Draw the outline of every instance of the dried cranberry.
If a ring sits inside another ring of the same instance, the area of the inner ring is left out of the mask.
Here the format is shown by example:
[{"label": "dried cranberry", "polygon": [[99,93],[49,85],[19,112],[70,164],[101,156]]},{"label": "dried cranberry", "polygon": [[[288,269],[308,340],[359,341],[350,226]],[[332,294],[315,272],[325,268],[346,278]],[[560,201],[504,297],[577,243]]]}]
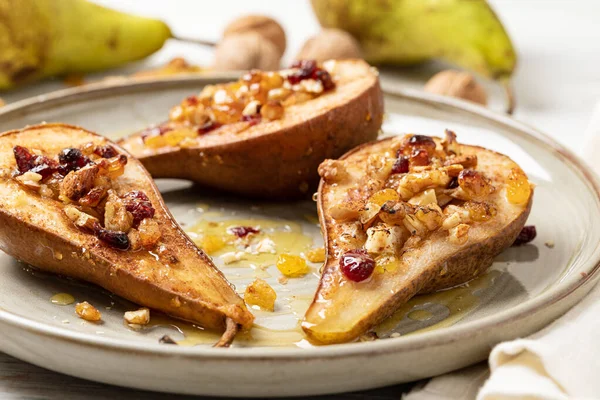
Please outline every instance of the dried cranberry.
[{"label": "dried cranberry", "polygon": [[424,149],[414,149],[410,157],[410,162],[412,165],[419,166],[425,166],[429,165],[430,161],[428,152]]},{"label": "dried cranberry", "polygon": [[13,149],[14,156],[16,161],[19,172],[22,174],[29,171],[30,167],[31,160],[33,156],[29,151],[29,150],[21,146],[15,146]]},{"label": "dried cranberry", "polygon": [[26,172],[33,172],[41,175],[44,180],[57,171],[59,166],[57,162],[45,156],[32,154],[29,150],[21,146],[14,146],[13,151],[20,175]]},{"label": "dried cranberry", "polygon": [[255,227],[243,226],[239,226],[235,227],[228,228],[228,232],[236,236],[241,238],[245,237],[250,234],[255,234],[260,232],[260,229],[254,228]]},{"label": "dried cranberry", "polygon": [[340,260],[340,267],[344,275],[349,279],[355,282],[360,282],[370,277],[375,267],[375,261],[368,254],[365,250],[361,249],[347,251]]},{"label": "dried cranberry", "polygon": [[458,187],[459,186],[458,179],[457,177],[453,177],[450,181],[447,186],[448,189],[453,189]]},{"label": "dried cranberry", "polygon": [[430,136],[422,135],[414,135],[409,139],[408,143],[414,146],[423,146],[427,147],[432,145],[435,146],[435,142],[434,141]]},{"label": "dried cranberry", "polygon": [[404,156],[400,156],[396,161],[393,166],[392,169],[392,174],[396,174],[407,173],[409,172],[409,162],[408,158]]},{"label": "dried cranberry", "polygon": [[201,135],[209,132],[219,127],[220,126],[216,123],[212,121],[210,121],[205,124],[197,128],[197,133]]},{"label": "dried cranberry", "polygon": [[186,105],[194,106],[198,104],[199,102],[197,97],[195,96],[188,96],[185,101],[188,104]]},{"label": "dried cranberry", "polygon": [[252,115],[246,115],[242,117],[242,121],[249,122],[251,127],[252,126],[258,124],[261,120],[262,118],[260,114],[256,114]]},{"label": "dried cranberry", "polygon": [[151,202],[148,197],[144,192],[140,191],[133,191],[126,194],[123,198],[125,205],[126,209],[132,214],[134,218],[133,225],[134,228],[137,228],[142,220],[146,218],[150,218],[154,217],[155,210]]},{"label": "dried cranberry", "polygon": [[91,161],[88,157],[84,156],[80,149],[73,148],[68,148],[62,150],[59,154],[60,170],[61,174],[65,175],[72,171],[78,170],[87,165],[91,163]]},{"label": "dried cranberry", "polygon": [[298,70],[288,76],[287,79],[291,84],[297,84],[303,80],[307,79],[311,79],[317,68],[317,64],[315,60],[300,60],[292,63],[292,68],[297,68]]},{"label": "dried cranberry", "polygon": [[533,224],[529,226],[524,226],[518,235],[512,246],[520,246],[528,243],[534,240],[537,235],[536,228]]},{"label": "dried cranberry", "polygon": [[99,239],[107,244],[112,247],[121,250],[128,250],[130,247],[130,242],[128,237],[126,233],[117,231],[113,231],[105,229],[98,229],[96,235]]},{"label": "dried cranberry", "polygon": [[35,156],[33,160],[33,166],[29,171],[40,174],[43,180],[54,174],[58,170],[59,166],[55,161],[44,156]]},{"label": "dried cranberry", "polygon": [[106,145],[102,146],[98,146],[94,149],[94,153],[99,156],[106,159],[115,157],[119,154],[118,153],[115,148],[110,145]]},{"label": "dried cranberry", "polygon": [[313,79],[321,81],[324,91],[326,91],[334,89],[336,85],[335,84],[331,76],[328,71],[318,68],[313,74]]}]

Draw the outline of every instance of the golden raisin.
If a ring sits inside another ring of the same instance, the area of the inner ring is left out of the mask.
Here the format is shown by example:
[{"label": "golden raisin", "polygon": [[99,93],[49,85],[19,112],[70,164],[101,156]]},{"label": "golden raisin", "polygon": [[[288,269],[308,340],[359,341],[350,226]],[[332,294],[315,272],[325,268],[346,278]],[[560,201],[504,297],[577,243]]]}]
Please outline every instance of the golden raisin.
[{"label": "golden raisin", "polygon": [[87,321],[96,322],[101,320],[101,313],[92,305],[86,301],[76,304],[75,309],[76,312],[79,317]]},{"label": "golden raisin", "polygon": [[287,277],[299,277],[303,276],[309,272],[309,268],[307,265],[305,260],[299,256],[288,254],[281,254],[278,258],[276,266],[283,275]]},{"label": "golden raisin", "polygon": [[200,242],[200,246],[203,251],[208,254],[212,254],[220,250],[226,246],[226,242],[224,241],[222,237],[215,235],[205,235]]},{"label": "golden raisin", "polygon": [[529,199],[531,191],[531,187],[528,180],[526,175],[521,169],[517,168],[513,168],[509,176],[507,187],[507,198],[510,203],[515,204],[525,204]]},{"label": "golden raisin", "polygon": [[387,188],[389,189],[384,189],[379,191],[375,193],[369,198],[368,202],[376,204],[379,206],[381,206],[388,201],[395,201],[399,200],[399,195],[395,190]]},{"label": "golden raisin", "polygon": [[247,304],[257,306],[264,310],[270,311],[274,311],[275,303],[277,296],[275,290],[265,281],[261,279],[257,279],[249,285],[248,285],[245,291],[244,299]]}]

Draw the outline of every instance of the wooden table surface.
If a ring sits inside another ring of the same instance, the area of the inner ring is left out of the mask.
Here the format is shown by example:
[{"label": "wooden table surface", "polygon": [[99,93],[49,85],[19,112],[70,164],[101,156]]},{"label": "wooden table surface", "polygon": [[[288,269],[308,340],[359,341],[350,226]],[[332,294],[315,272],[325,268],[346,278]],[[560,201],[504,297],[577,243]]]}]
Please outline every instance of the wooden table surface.
[{"label": "wooden table surface", "polygon": [[[600,81],[597,70],[600,63],[600,30],[596,28],[600,15],[600,2],[595,0],[490,0],[505,24],[515,43],[519,56],[519,67],[513,79],[517,101],[516,118],[543,130],[573,150],[578,152],[582,136],[594,106],[600,99]],[[238,15],[250,12],[273,15],[285,26],[288,37],[288,52],[285,59],[290,59],[306,38],[319,30],[307,0],[293,2],[293,12],[290,13],[290,3],[276,0],[222,0],[218,2],[198,2],[194,0],[180,0],[174,3],[162,0],[95,0],[101,3],[127,11],[159,17],[167,21],[179,35],[217,40],[225,23]],[[166,395],[120,388],[86,381],[52,372],[20,361],[0,353],[0,399],[122,399],[164,399]],[[163,63],[170,58],[183,55],[190,60],[205,65],[209,64],[212,53],[208,50],[171,41],[161,51],[144,63],[119,71],[109,71],[110,76]],[[402,394],[410,389],[410,384],[362,392],[316,398],[384,399],[400,399]],[[56,81],[29,86],[18,91],[1,95],[8,103],[27,97],[64,87],[60,82]],[[174,399],[191,398],[186,396],[167,396]]]}]

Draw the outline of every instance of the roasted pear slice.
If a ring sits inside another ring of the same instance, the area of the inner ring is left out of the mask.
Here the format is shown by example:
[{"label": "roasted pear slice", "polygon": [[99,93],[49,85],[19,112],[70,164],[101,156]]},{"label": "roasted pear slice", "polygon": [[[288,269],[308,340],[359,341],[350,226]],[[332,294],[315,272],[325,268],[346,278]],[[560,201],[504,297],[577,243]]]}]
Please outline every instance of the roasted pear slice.
[{"label": "roasted pear slice", "polygon": [[318,205],[320,220],[326,243],[327,258],[318,290],[302,324],[304,330],[311,340],[326,344],[352,341],[388,317],[400,306],[417,294],[447,288],[469,281],[486,270],[492,263],[495,256],[512,244],[524,225],[532,203],[533,187],[520,167],[506,156],[480,147],[458,144],[454,133],[447,131],[445,140],[422,135],[409,135],[385,139],[358,147],[337,160],[327,160],[318,168],[322,179],[319,190]]},{"label": "roasted pear slice", "polygon": [[196,247],[171,216],[150,176],[141,163],[105,138],[80,128],[62,124],[45,124],[0,134],[0,250],[40,269],[94,283],[126,299],[214,330],[227,330],[220,345],[228,345],[238,329],[250,329],[254,318],[232,287],[204,253]]},{"label": "roasted pear slice", "polygon": [[317,167],[326,158],[337,158],[355,146],[376,139],[383,120],[383,101],[377,71],[361,60],[327,61],[321,65],[308,61],[298,62],[294,68],[277,72],[252,71],[233,83],[206,87],[199,95],[189,97],[171,110],[168,122],[147,129],[122,140],[120,144],[140,160],[154,178],[185,178],[204,185],[247,196],[269,198],[294,198],[306,196],[316,189],[318,181]]}]

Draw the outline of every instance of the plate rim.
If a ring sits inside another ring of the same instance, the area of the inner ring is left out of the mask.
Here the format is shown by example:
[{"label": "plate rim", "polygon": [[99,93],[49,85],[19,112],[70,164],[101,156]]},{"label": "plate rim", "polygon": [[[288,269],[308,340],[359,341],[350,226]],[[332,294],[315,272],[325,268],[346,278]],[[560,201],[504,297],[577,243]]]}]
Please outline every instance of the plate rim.
[{"label": "plate rim", "polygon": [[[347,343],[298,349],[269,347],[233,348],[226,350],[203,347],[166,346],[158,344],[128,341],[92,335],[34,321],[0,308],[0,322],[40,335],[63,341],[74,341],[81,345],[116,351],[123,350],[132,353],[182,357],[206,360],[238,360],[256,359],[266,361],[276,361],[310,359],[323,359],[351,357],[367,353],[371,355],[408,352],[424,347],[442,346],[480,334],[482,330],[496,329],[544,309],[580,291],[588,289],[600,278],[600,243],[591,251],[590,258],[586,263],[588,274],[572,282],[559,282],[555,290],[547,291],[512,308],[464,325],[456,325],[436,331],[366,343]],[[600,179],[582,160],[551,137],[534,128],[511,117],[467,101],[394,86],[382,85],[386,95],[436,108],[454,111],[485,119],[508,128],[521,137],[533,142],[536,146],[559,155],[563,162],[576,171],[600,205]],[[58,107],[79,101],[110,97],[119,94],[172,88],[180,86],[210,84],[237,79],[239,71],[195,76],[190,75],[171,77],[97,82],[80,87],[64,89],[32,97],[9,104],[0,110],[0,120],[19,114],[25,115],[29,112]]]}]

